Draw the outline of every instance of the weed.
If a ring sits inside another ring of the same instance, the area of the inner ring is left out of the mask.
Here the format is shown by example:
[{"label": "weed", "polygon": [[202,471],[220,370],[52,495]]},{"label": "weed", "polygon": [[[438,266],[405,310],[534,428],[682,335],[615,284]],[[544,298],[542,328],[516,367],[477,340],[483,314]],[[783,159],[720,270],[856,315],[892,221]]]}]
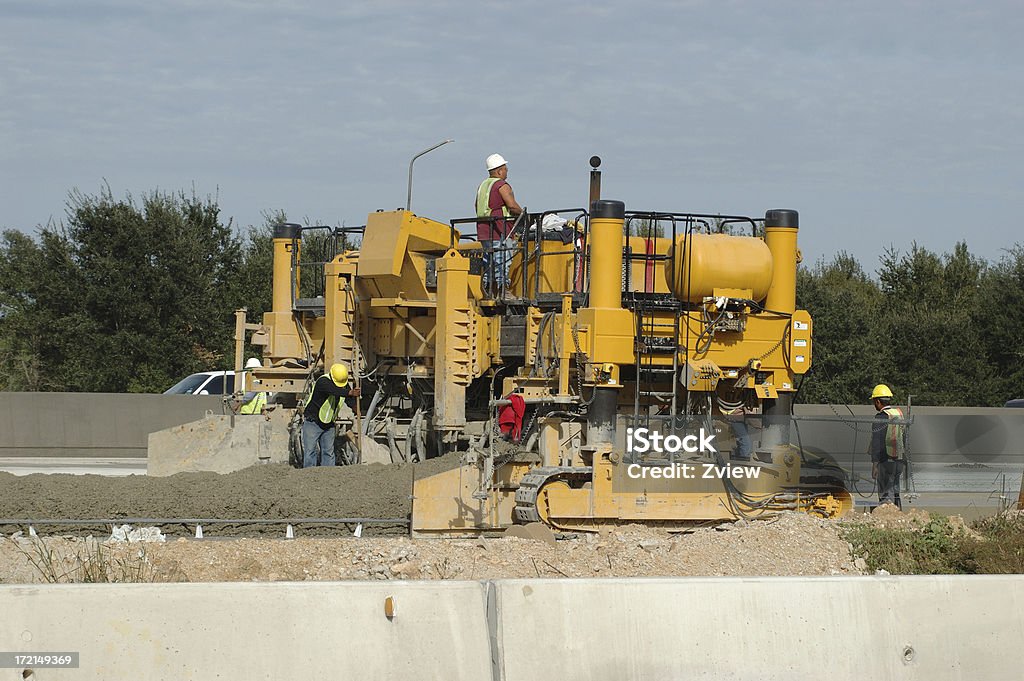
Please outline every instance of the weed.
[{"label": "weed", "polygon": [[933,516],[922,526],[902,528],[884,528],[875,526],[867,522],[851,523],[843,527],[843,536],[853,547],[853,554],[863,558],[871,570],[883,569],[892,574],[952,574],[964,572],[959,559],[959,543],[960,535],[950,524],[948,518],[941,516]]},{"label": "weed", "polygon": [[1024,574],[1024,517],[1014,513],[1005,513],[993,517],[982,519],[974,524],[976,536],[964,537],[960,544],[960,560],[968,572],[983,574]]},{"label": "weed", "polygon": [[45,583],[141,583],[154,581],[153,568],[143,548],[117,556],[102,543],[91,538],[84,541],[82,548],[62,556],[41,538],[33,537],[28,550],[19,543],[15,545]]},{"label": "weed", "polygon": [[928,522],[896,528],[879,527],[867,521],[849,523],[842,526],[843,537],[853,546],[853,555],[863,558],[871,570],[883,569],[892,574],[1024,574],[1024,516],[1011,512],[982,519],[974,523],[971,531],[955,528],[945,516],[930,515]]}]

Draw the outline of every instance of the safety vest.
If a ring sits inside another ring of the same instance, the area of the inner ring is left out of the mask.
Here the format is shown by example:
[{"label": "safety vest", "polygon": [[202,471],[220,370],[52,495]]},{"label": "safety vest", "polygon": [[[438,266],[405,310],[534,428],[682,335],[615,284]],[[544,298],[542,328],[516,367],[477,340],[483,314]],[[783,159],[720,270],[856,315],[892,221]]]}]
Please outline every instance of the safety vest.
[{"label": "safety vest", "polygon": [[240,411],[241,414],[257,414],[261,412],[267,401],[266,392],[258,392],[252,399],[241,406]]},{"label": "safety vest", "polygon": [[[476,201],[477,218],[487,218],[492,217],[492,209],[490,206],[490,196],[493,185],[497,182],[501,181],[500,178],[488,177],[479,185]],[[509,217],[510,213],[507,206],[502,201],[501,211],[501,215],[505,217]]]},{"label": "safety vest", "polygon": [[[318,411],[318,417],[321,423],[331,424],[333,421],[338,408],[339,397],[334,395],[328,395]],[[315,389],[316,381],[310,385],[309,391],[303,403],[303,411],[312,398]],[[321,380],[322,376],[316,380]]]},{"label": "safety vest", "polygon": [[906,428],[903,423],[893,423],[892,419],[898,419],[902,420],[904,417],[900,408],[895,406],[887,406],[882,410],[890,420],[886,427],[885,438],[885,446],[886,452],[889,458],[895,460],[900,460],[904,458],[905,450],[905,440]]}]

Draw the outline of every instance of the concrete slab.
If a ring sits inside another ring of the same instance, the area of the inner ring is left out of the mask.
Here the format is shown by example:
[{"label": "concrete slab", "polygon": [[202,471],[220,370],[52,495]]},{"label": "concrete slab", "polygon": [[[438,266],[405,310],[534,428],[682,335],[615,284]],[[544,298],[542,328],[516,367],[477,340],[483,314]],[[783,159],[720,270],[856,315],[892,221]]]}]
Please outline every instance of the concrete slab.
[{"label": "concrete slab", "polygon": [[935,577],[631,579],[587,580],[505,580],[494,583],[501,678],[510,681],[548,679],[598,681],[684,679],[738,679],[791,681],[796,678],[879,679],[1018,679],[1024,664],[1024,576]]},{"label": "concrete slab", "polygon": [[[799,678],[946,680],[1019,678],[1024,664],[1024,575],[996,576],[632,579],[307,583],[160,584],[0,586],[0,639],[8,651],[81,653],[75,679],[215,678],[227,681],[345,678],[603,681],[682,679],[738,679],[792,681]],[[32,678],[65,678],[66,671],[41,669]],[[22,668],[2,673],[22,679]]]},{"label": "concrete slab", "polygon": [[[0,586],[0,640],[5,651],[80,652],[80,666],[77,670],[39,669],[31,679],[64,678],[104,680],[175,679],[219,679],[227,681],[338,679],[434,679],[479,681],[491,677],[484,588],[478,582],[391,582],[385,583],[161,584]],[[22,678],[23,669],[0,669],[0,678]],[[386,616],[386,599],[391,598],[393,617]]]},{"label": "concrete slab", "polygon": [[41,457],[0,457],[0,471],[18,475],[27,475],[37,473],[49,474],[102,475],[113,476],[146,475],[147,458],[139,458]]}]

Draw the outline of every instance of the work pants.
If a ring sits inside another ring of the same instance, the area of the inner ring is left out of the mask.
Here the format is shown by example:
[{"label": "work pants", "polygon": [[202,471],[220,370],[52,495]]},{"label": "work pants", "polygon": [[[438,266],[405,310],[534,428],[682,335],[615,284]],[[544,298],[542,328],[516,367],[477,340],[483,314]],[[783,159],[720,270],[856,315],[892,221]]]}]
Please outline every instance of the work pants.
[{"label": "work pants", "polygon": [[335,449],[335,427],[324,429],[314,420],[308,419],[303,422],[301,433],[302,437],[303,455],[303,469],[318,466],[336,466]]},{"label": "work pants", "polygon": [[901,509],[900,488],[900,479],[903,468],[903,461],[895,460],[890,459],[879,463],[878,467],[877,482],[879,498],[879,503],[892,503]]},{"label": "work pants", "polygon": [[510,250],[514,242],[510,240],[487,240],[481,241],[482,249],[482,258],[485,289],[492,295],[498,295],[505,286]]},{"label": "work pants", "polygon": [[747,461],[751,460],[752,454],[752,442],[748,427],[742,416],[737,420],[730,419],[729,423],[735,437],[735,445],[731,459],[736,460]]}]

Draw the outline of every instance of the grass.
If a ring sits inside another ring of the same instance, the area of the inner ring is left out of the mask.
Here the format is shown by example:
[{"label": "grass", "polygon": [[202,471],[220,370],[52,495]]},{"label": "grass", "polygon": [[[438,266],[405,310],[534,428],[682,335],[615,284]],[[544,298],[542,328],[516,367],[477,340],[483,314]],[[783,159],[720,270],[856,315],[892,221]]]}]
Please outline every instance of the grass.
[{"label": "grass", "polygon": [[901,527],[881,527],[868,520],[849,522],[840,527],[843,537],[853,546],[853,556],[863,558],[871,571],[884,570],[892,574],[1017,574],[1024,573],[1024,515],[1010,512],[977,521],[969,529],[954,524],[945,516],[930,514],[927,519],[912,521]]},{"label": "grass", "polygon": [[86,539],[82,547],[73,553],[60,555],[40,537],[32,537],[29,548],[16,544],[18,549],[44,582],[56,584],[63,583],[146,583],[154,581],[154,571],[143,547],[123,555],[116,555],[102,543],[93,539]]}]

